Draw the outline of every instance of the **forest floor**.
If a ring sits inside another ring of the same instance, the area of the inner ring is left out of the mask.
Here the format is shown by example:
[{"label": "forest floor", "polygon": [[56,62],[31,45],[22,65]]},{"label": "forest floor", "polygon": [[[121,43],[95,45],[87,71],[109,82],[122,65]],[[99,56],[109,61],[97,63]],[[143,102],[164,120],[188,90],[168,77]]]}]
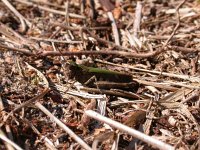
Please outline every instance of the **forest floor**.
[{"label": "forest floor", "polygon": [[0,3],[0,139],[0,149],[24,149],[28,150],[41,149],[101,149],[105,150],[160,149],[166,150],[173,149],[184,149],[191,150],[200,149],[200,63],[199,59],[200,45],[200,2],[196,0],[150,0],[144,1],[118,0],[114,1],[108,0],[65,0],[15,0],[11,1],[3,0]]}]

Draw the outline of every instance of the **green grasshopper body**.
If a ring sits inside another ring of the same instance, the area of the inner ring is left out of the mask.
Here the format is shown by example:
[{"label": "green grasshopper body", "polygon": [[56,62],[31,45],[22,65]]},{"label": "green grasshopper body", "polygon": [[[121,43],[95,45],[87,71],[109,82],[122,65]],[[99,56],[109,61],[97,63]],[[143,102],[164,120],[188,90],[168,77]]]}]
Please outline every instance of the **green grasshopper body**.
[{"label": "green grasshopper body", "polygon": [[[136,86],[136,83],[132,81],[132,75],[125,73],[118,72],[105,69],[98,68],[92,67],[88,67],[84,65],[79,65],[72,61],[73,62],[70,62],[71,77],[73,77],[79,82],[83,84],[85,83],[93,77],[95,77],[96,83],[90,83],[88,86],[92,87],[100,85],[99,87],[102,88],[106,89],[114,87],[114,88],[116,87],[118,89],[128,89]],[[104,84],[105,86],[105,87],[103,86]]]}]

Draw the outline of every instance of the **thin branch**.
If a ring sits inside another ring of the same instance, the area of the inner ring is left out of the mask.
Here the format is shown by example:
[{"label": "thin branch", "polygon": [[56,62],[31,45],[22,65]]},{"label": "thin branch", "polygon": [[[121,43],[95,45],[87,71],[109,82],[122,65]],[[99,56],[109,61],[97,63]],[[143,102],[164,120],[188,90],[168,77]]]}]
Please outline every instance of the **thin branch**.
[{"label": "thin branch", "polygon": [[125,125],[113,120],[99,114],[94,111],[90,110],[87,110],[85,111],[86,115],[87,115],[97,120],[105,123],[111,126],[120,130],[121,131],[133,136],[134,137],[135,137],[145,142],[162,150],[174,150],[174,147],[156,139],[149,136],[143,133],[136,130]]},{"label": "thin branch", "polygon": [[84,42],[81,41],[70,41],[62,40],[50,39],[52,38],[47,39],[35,37],[31,37],[29,38],[37,41],[51,42],[58,43],[72,44],[79,44]]},{"label": "thin branch", "polygon": [[0,44],[0,51],[12,51],[19,52],[26,55],[32,56],[36,55],[35,54],[26,49],[19,48],[21,49],[17,48],[11,47],[4,45]]},{"label": "thin branch", "polygon": [[38,95],[23,103],[19,105],[7,115],[2,123],[0,123],[0,127],[2,127],[9,117],[16,112],[28,105],[35,102],[36,101],[44,97],[50,90],[51,89],[46,88],[42,93]]},{"label": "thin branch", "polygon": [[[22,31],[23,33],[26,29],[26,24],[28,25],[28,27],[31,27],[31,23],[23,16],[11,5],[9,1],[5,0],[2,0],[3,3],[16,15],[19,19],[21,23],[22,27]],[[25,21],[26,23],[25,25]]]},{"label": "thin branch", "polygon": [[103,94],[112,95],[116,96],[129,98],[134,99],[138,99],[142,97],[140,97],[136,94],[133,93],[120,90],[106,90],[102,89],[88,88],[82,87],[84,88],[80,88],[80,90],[81,90],[89,92],[93,92],[97,94]]},{"label": "thin branch", "polygon": [[51,139],[49,139],[45,136],[40,133],[37,129],[28,119],[25,118],[23,119],[25,122],[26,123],[31,127],[35,134],[36,133],[40,138],[41,141],[42,139],[45,143],[45,144],[47,147],[48,148],[51,150],[57,150],[57,149],[54,145],[50,140]]},{"label": "thin branch", "polygon": [[134,79],[132,80],[136,81],[141,84],[151,86],[158,88],[167,90],[171,91],[175,91],[179,89],[178,88],[166,85],[166,84],[159,83],[155,82],[151,82],[139,79]]},{"label": "thin branch", "polygon": [[50,90],[51,89],[45,89],[42,93],[38,95],[23,103],[18,106],[12,111],[10,112],[13,113],[19,111],[20,109],[30,104],[35,102],[35,101],[40,99],[44,97]]},{"label": "thin branch", "polygon": [[113,55],[125,57],[134,58],[147,58],[155,56],[161,53],[162,51],[159,50],[157,51],[146,53],[133,53],[129,52],[115,51],[108,51],[103,50],[99,51],[84,51],[72,52],[66,51],[62,52],[62,55],[60,52],[50,51],[43,51],[41,54],[41,56],[59,56],[61,55],[66,56],[70,56],[77,55],[75,56],[88,55]]},{"label": "thin branch", "polygon": [[16,144],[5,136],[4,134],[3,136],[3,132],[0,128],[0,139],[6,142],[11,145],[17,150],[24,150]]},{"label": "thin branch", "polygon": [[53,120],[66,132],[78,143],[84,148],[87,150],[91,150],[93,149],[89,146],[79,137],[69,128],[57,118],[53,115],[42,105],[41,105],[38,101],[35,105],[43,112],[49,117]]},{"label": "thin branch", "polygon": [[25,46],[30,47],[28,48],[33,48],[38,49],[38,47],[39,47],[37,43],[24,37],[10,27],[9,27],[6,25],[0,22],[0,33],[1,33],[7,37],[10,41],[12,43],[14,43],[20,46],[20,47]]},{"label": "thin branch", "polygon": [[65,51],[61,53],[57,51],[44,51],[40,53],[34,54],[36,53],[33,53],[28,50],[23,48],[24,49],[15,48],[0,44],[0,51],[8,51],[10,50],[22,53],[29,56],[41,57],[52,56],[71,56],[92,55],[112,55],[124,57],[135,58],[140,58],[140,59],[153,57],[156,56],[165,51],[173,50],[176,51],[185,52],[183,53],[199,52],[200,50],[200,49],[187,48],[176,46],[169,47],[169,49],[165,49],[163,52],[161,49],[151,52],[145,53],[136,53],[117,51],[114,50],[110,51],[100,50],[102,51],[83,51],[73,52]]},{"label": "thin branch", "polygon": [[199,77],[195,77],[187,75],[183,75],[170,73],[158,71],[152,70],[143,69],[129,66],[125,66],[131,69],[139,71],[146,72],[154,74],[166,76],[170,77],[177,78],[190,81],[191,82],[196,82],[200,83],[200,78]]}]

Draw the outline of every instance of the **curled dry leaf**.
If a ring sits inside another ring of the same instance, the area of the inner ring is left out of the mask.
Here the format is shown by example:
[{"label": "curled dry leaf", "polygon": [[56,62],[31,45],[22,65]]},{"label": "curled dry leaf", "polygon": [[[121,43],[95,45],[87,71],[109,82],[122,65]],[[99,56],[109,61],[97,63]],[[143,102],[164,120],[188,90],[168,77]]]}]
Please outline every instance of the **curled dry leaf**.
[{"label": "curled dry leaf", "polygon": [[[84,113],[81,119],[81,125],[80,123],[81,127],[82,129],[83,127],[83,131],[84,133],[88,130],[86,129],[90,122],[91,118],[89,117]],[[96,100],[95,99],[91,99],[91,102],[86,106],[85,110],[91,110],[95,109],[96,105]]]},{"label": "curled dry leaf", "polygon": [[144,122],[144,121],[146,118],[146,112],[142,110],[137,110],[139,111],[132,112],[130,116],[129,115],[124,123],[126,125],[131,127],[135,127],[139,125]]},{"label": "curled dry leaf", "polygon": [[118,20],[122,15],[122,11],[120,7],[115,8],[112,12],[113,12],[114,19]]}]

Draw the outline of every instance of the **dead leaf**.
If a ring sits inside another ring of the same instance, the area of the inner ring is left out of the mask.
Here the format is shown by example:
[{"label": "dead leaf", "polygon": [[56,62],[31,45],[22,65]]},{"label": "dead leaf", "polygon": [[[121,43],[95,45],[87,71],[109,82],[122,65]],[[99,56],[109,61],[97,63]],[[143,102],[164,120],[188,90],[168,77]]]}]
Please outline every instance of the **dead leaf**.
[{"label": "dead leaf", "polygon": [[114,19],[118,20],[122,15],[122,11],[120,7],[115,8],[112,12],[113,12]]}]

